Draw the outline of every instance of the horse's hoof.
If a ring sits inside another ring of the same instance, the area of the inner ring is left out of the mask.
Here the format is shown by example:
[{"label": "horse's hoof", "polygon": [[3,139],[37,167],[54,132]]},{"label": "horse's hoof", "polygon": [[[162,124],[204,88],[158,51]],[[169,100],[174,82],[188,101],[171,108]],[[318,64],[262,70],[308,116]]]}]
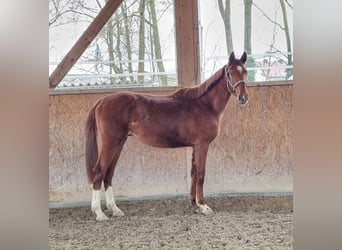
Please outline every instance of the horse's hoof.
[{"label": "horse's hoof", "polygon": [[104,214],[100,215],[97,215],[96,217],[96,221],[103,221],[108,220],[108,217]]},{"label": "horse's hoof", "polygon": [[208,215],[214,213],[213,211],[208,205],[204,204],[205,205],[198,205],[198,208],[195,209],[195,213],[199,213],[204,215]]},{"label": "horse's hoof", "polygon": [[107,205],[107,207],[111,212],[112,210],[112,216],[121,217],[119,216],[123,216],[125,215],[115,204],[113,205]]},{"label": "horse's hoof", "polygon": [[120,217],[125,215],[120,209],[116,209],[118,210],[113,211],[113,216]]}]

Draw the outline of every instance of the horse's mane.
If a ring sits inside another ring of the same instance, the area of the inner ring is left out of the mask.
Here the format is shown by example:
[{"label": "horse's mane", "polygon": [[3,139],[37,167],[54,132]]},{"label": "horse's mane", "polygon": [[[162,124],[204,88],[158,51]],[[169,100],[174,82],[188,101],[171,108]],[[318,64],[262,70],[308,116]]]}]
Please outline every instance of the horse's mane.
[{"label": "horse's mane", "polygon": [[198,98],[202,96],[212,89],[212,88],[216,86],[219,81],[222,77],[224,73],[224,67],[222,67],[209,78],[205,81],[199,85],[194,87],[185,87],[178,90],[177,90],[169,95],[169,97],[177,99],[194,99]]}]

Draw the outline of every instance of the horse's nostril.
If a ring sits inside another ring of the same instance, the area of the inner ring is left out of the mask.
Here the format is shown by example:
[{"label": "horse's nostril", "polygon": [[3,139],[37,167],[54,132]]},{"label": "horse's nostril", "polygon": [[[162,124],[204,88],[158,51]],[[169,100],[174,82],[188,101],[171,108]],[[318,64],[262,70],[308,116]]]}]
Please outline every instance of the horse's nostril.
[{"label": "horse's nostril", "polygon": [[239,103],[242,104],[246,104],[248,101],[248,96],[244,95],[240,95],[239,98]]}]

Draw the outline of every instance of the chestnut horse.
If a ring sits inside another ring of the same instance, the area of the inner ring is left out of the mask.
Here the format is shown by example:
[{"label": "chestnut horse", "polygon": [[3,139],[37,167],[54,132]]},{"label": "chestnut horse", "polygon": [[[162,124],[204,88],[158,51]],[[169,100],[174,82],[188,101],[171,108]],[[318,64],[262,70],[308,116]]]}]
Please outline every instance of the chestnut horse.
[{"label": "chestnut horse", "polygon": [[[108,219],[101,209],[100,198],[100,193],[102,181],[104,184],[106,203],[107,208],[116,216],[124,215],[115,203],[112,186],[112,179],[118,159],[128,135],[134,135],[142,142],[151,146],[166,148],[181,147],[193,147],[191,175],[191,185],[189,199],[196,212],[204,214],[212,213],[210,207],[206,205],[203,195],[203,185],[205,177],[205,165],[209,145],[219,134],[220,123],[229,98],[233,95],[238,98],[239,104],[244,105],[248,103],[247,82],[247,72],[245,66],[247,56],[245,51],[240,59],[236,59],[233,51],[229,57],[229,62],[206,81],[196,87],[182,88],[168,95],[152,95],[129,92],[120,92],[109,95],[101,99],[93,106],[88,115],[85,128],[86,140],[86,166],[89,182],[93,184],[93,193],[91,208],[96,215],[96,220],[100,221]],[[97,136],[99,140],[99,151],[97,143]]]}]

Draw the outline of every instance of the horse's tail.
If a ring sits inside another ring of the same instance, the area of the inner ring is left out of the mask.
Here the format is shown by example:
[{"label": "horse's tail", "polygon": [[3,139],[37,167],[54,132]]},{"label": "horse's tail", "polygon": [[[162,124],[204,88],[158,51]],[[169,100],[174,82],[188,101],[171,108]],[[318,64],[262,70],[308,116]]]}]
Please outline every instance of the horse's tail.
[{"label": "horse's tail", "polygon": [[85,127],[85,153],[86,169],[89,183],[93,183],[94,172],[93,170],[98,158],[97,134],[96,121],[95,114],[95,110],[99,102],[97,102],[92,108],[90,111],[86,120]]}]

